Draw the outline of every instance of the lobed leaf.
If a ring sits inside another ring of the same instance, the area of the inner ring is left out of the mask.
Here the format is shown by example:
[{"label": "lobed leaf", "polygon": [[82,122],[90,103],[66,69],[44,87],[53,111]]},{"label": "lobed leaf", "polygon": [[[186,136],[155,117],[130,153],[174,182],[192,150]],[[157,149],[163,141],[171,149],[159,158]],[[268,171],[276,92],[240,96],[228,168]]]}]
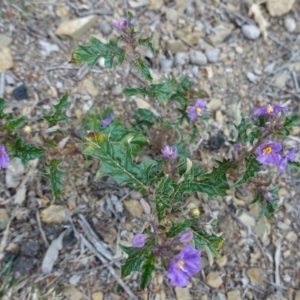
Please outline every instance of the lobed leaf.
[{"label": "lobed leaf", "polygon": [[144,261],[143,265],[142,263],[141,272],[142,272],[141,277],[140,288],[144,290],[149,283],[150,283],[152,278],[152,274],[155,269],[156,258],[155,257],[153,253],[149,254],[151,255],[145,256]]},{"label": "lobed leaf", "polygon": [[67,109],[68,105],[68,94],[64,94],[56,105],[53,105],[55,111],[54,114],[50,115],[46,115],[42,117],[47,120],[49,124],[50,127],[54,126],[58,124],[58,122],[64,122],[69,125],[69,121],[68,120],[63,114],[66,109]]},{"label": "lobed leaf", "polygon": [[150,49],[153,55],[155,55],[155,51],[152,43],[150,38],[146,38],[144,39],[138,39],[138,44],[140,45],[144,45]]},{"label": "lobed leaf", "polygon": [[20,118],[13,120],[7,122],[4,126],[4,131],[5,133],[14,131],[18,128],[20,127],[26,122],[27,118],[25,117],[20,117]]},{"label": "lobed leaf", "polygon": [[191,226],[193,220],[186,219],[182,219],[182,220],[176,222],[172,222],[171,228],[166,235],[169,237],[173,237],[177,236],[180,232],[187,230],[188,230],[192,227]]},{"label": "lobed leaf", "polygon": [[7,106],[3,98],[0,98],[0,119],[3,119],[7,117],[9,115],[7,114],[6,113],[5,115],[4,110]]},{"label": "lobed leaf", "polygon": [[248,157],[245,157],[245,171],[244,171],[241,179],[236,183],[232,186],[235,188],[247,182],[249,179],[254,177],[256,173],[256,172],[260,171],[260,165],[256,158],[254,154],[252,154]]},{"label": "lobed leaf", "polygon": [[139,58],[133,63],[133,67],[137,69],[143,77],[149,81],[152,81],[152,78],[148,67],[144,59]]},{"label": "lobed leaf", "polygon": [[59,169],[59,165],[62,161],[62,159],[52,159],[50,162],[45,164],[47,169],[48,169],[48,173],[44,173],[44,176],[48,179],[50,183],[50,187],[53,193],[54,197],[55,201],[56,200],[60,197],[63,185],[61,182],[61,179],[65,172],[63,172],[60,170]]}]

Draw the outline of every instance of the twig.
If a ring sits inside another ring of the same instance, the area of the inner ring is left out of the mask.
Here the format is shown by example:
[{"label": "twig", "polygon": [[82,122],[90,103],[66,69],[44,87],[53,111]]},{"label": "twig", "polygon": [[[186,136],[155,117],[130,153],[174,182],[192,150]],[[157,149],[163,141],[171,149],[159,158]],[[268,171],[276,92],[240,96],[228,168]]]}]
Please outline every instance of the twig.
[{"label": "twig", "polygon": [[274,260],[275,262],[275,284],[279,286],[280,286],[280,278],[279,269],[281,254],[281,241],[280,239],[277,243],[276,248]]},{"label": "twig", "polygon": [[82,12],[80,11],[76,5],[72,3],[68,0],[66,0],[67,4],[75,10],[75,11],[78,16],[82,17],[94,14],[101,15],[110,15],[112,14],[112,10],[110,8],[94,9],[88,11]]},{"label": "twig", "polygon": [[293,70],[292,74],[295,86],[296,93],[297,92],[299,92],[299,87],[298,78],[295,70],[294,72]]},{"label": "twig", "polygon": [[39,229],[43,240],[44,242],[47,247],[48,248],[49,248],[49,244],[46,237],[44,230],[42,228],[41,222],[39,214],[39,211],[36,212],[36,217],[38,224]]},{"label": "twig", "polygon": [[[71,224],[74,234],[76,238],[81,240],[84,245],[93,253],[94,253],[103,264],[106,265],[109,271],[119,284],[130,297],[130,299],[137,300],[139,300],[138,299],[131,290],[123,281],[123,280],[119,278],[119,276],[114,269],[109,263],[107,259],[104,258],[84,236],[78,232],[74,225],[68,209],[66,209],[66,213]],[[87,222],[84,217],[82,218]]]},{"label": "twig", "polygon": [[54,43],[58,45],[63,51],[68,52],[68,48],[61,42],[53,32],[52,30],[48,30],[48,34]]},{"label": "twig", "polygon": [[266,267],[267,270],[269,266],[268,264],[268,261],[266,257],[265,252],[259,240],[255,235],[256,234],[252,233],[252,237],[253,237],[261,252],[265,261]]},{"label": "twig", "polygon": [[4,94],[5,88],[5,72],[3,72],[5,71],[1,72],[0,83],[0,98],[2,98]]}]

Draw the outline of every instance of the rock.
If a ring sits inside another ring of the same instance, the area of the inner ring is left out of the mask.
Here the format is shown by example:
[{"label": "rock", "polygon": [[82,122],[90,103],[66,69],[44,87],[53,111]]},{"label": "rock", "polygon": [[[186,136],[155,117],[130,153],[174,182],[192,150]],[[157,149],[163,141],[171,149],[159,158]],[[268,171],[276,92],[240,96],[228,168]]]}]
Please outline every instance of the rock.
[{"label": "rock", "polygon": [[60,205],[51,205],[45,209],[41,211],[40,216],[42,222],[47,223],[63,223],[63,222],[67,221],[68,218],[65,212],[65,210],[64,206]]},{"label": "rock", "polygon": [[178,66],[184,65],[188,63],[189,61],[189,54],[186,52],[179,52],[177,53],[176,53],[174,61],[175,61],[175,65]]},{"label": "rock", "polygon": [[295,293],[294,300],[300,300],[300,290],[297,290]]},{"label": "rock", "polygon": [[29,241],[22,242],[21,247],[21,254],[25,256],[33,258],[38,256],[40,249],[40,243],[36,240],[27,240]]},{"label": "rock", "polygon": [[16,272],[20,274],[21,276],[25,276],[26,273],[28,275],[34,267],[35,261],[31,258],[30,258],[23,256],[19,256],[14,260],[13,265],[12,272],[14,273]]},{"label": "rock", "polygon": [[69,283],[72,285],[76,285],[78,282],[79,284],[79,282],[82,277],[82,275],[80,274],[76,274],[72,275],[69,279]]},{"label": "rock", "polygon": [[109,244],[113,244],[116,239],[118,234],[116,230],[113,226],[108,227],[105,231],[101,232],[100,233],[100,234],[103,239],[105,243]]},{"label": "rock", "polygon": [[188,288],[182,288],[176,287],[175,290],[176,296],[178,300],[181,299],[187,300],[191,300],[193,299],[192,296],[191,296]]},{"label": "rock", "polygon": [[212,99],[207,105],[207,109],[212,110],[216,110],[220,108],[222,104],[222,101],[219,99]]},{"label": "rock", "polygon": [[0,49],[7,47],[11,44],[12,40],[12,38],[8,36],[1,34],[0,35]]},{"label": "rock", "polygon": [[267,0],[266,6],[271,16],[275,17],[276,16],[280,16],[285,14],[291,10],[295,1],[296,0]]},{"label": "rock", "polygon": [[288,32],[294,32],[297,26],[295,19],[290,16],[286,16],[284,20],[284,25],[285,27]]},{"label": "rock", "polygon": [[294,62],[289,64],[288,69],[291,71],[296,71],[300,72],[300,61],[296,62]]},{"label": "rock", "polygon": [[201,297],[200,295],[200,300],[208,300],[208,299],[207,295],[202,295]]},{"label": "rock", "polygon": [[291,229],[292,228],[288,225],[280,221],[279,221],[277,225],[278,228],[284,231],[287,231]]},{"label": "rock", "polygon": [[228,292],[227,293],[227,300],[240,300],[242,299],[241,296],[240,290],[233,290]]},{"label": "rock", "polygon": [[185,52],[189,49],[188,48],[181,40],[168,40],[166,46],[168,51],[169,50],[173,53],[171,54],[176,54],[178,52]]},{"label": "rock", "polygon": [[192,3],[189,3],[186,7],[185,13],[190,16],[194,14],[195,10],[194,5],[193,7]]},{"label": "rock", "polygon": [[72,20],[66,21],[60,24],[58,28],[55,32],[56,35],[61,38],[64,39],[70,38],[71,39],[78,39],[89,29],[95,24],[99,16],[95,15],[91,15],[86,17],[74,19]]},{"label": "rock", "polygon": [[245,212],[242,212],[240,216],[237,218],[246,226],[255,226],[255,219],[251,216]]},{"label": "rock", "polygon": [[40,52],[43,56],[48,56],[52,53],[50,52],[58,52],[60,50],[58,46],[55,44],[50,43],[46,41],[40,40],[39,39],[39,43],[42,49]]},{"label": "rock", "polygon": [[2,208],[0,208],[0,230],[6,228],[6,226],[9,220],[9,217],[7,212],[6,209]]},{"label": "rock", "polygon": [[280,74],[276,77],[276,78],[274,82],[274,85],[280,88],[284,88],[288,79],[288,78],[287,74],[283,73],[282,73]]},{"label": "rock", "polygon": [[207,40],[211,45],[215,47],[216,46],[222,43],[225,39],[229,37],[232,31],[232,27],[228,27],[222,26],[223,27],[216,28],[215,33],[209,36]]},{"label": "rock", "polygon": [[296,233],[292,231],[288,232],[285,236],[285,239],[290,242],[293,243],[295,243],[297,241],[298,237]]},{"label": "rock", "polygon": [[95,87],[94,83],[93,85],[93,81],[88,78],[86,78],[81,82],[82,88],[86,90],[90,96],[95,97],[98,95],[99,91],[97,87]]},{"label": "rock", "polygon": [[247,275],[248,276],[250,280],[252,285],[256,286],[261,284],[262,286],[265,275],[265,271],[260,268],[251,268],[246,271]]},{"label": "rock", "polygon": [[216,258],[216,262],[220,268],[224,267],[227,263],[228,262],[228,258],[227,255],[225,255],[221,257],[217,259]]},{"label": "rock", "polygon": [[106,21],[102,21],[100,24],[99,29],[101,33],[105,36],[107,36],[112,32],[113,28],[111,24],[112,23],[110,23]]},{"label": "rock", "polygon": [[151,41],[152,41],[152,44],[154,48],[156,51],[159,50],[160,46],[159,41],[160,43],[160,33],[156,31],[156,32],[153,33]]},{"label": "rock", "polygon": [[260,36],[260,32],[259,28],[255,25],[243,25],[242,28],[242,32],[245,37],[250,40],[255,40]]},{"label": "rock", "polygon": [[112,95],[121,95],[123,90],[122,85],[120,84],[116,84],[118,85],[113,86],[111,93],[112,91]]},{"label": "rock", "polygon": [[205,34],[201,31],[195,31],[197,32],[193,32],[185,35],[184,38],[192,45],[197,45],[199,41],[204,35]]},{"label": "rock", "polygon": [[250,82],[254,83],[258,82],[259,78],[260,77],[251,72],[247,72],[247,78]]},{"label": "rock", "polygon": [[99,291],[92,294],[92,300],[103,300],[103,292]]},{"label": "rock", "polygon": [[6,47],[2,47],[4,48],[0,49],[0,72],[4,70],[7,70],[13,67],[14,65],[13,60],[10,49]]},{"label": "rock", "polygon": [[129,213],[134,217],[139,218],[141,218],[143,211],[143,210],[139,202],[140,201],[138,201],[134,199],[130,199],[132,200],[128,200],[124,201],[124,206]]},{"label": "rock", "polygon": [[216,63],[218,60],[220,52],[220,49],[216,48],[212,49],[205,52],[208,62],[212,63]]},{"label": "rock", "polygon": [[164,69],[170,69],[173,65],[173,60],[167,59],[164,57],[160,57],[159,59],[161,68]]},{"label": "rock", "polygon": [[164,4],[162,0],[150,0],[149,3],[149,7],[147,7],[151,10],[155,10],[156,11],[161,9]]},{"label": "rock", "polygon": [[192,64],[200,66],[207,64],[207,59],[205,55],[201,52],[200,51],[196,51],[192,50],[190,54],[190,60]]},{"label": "rock", "polygon": [[133,100],[136,102],[137,108],[146,109],[150,110],[151,106],[150,106],[149,102],[146,101],[140,98],[137,98]]},{"label": "rock", "polygon": [[211,272],[207,275],[206,279],[206,283],[213,288],[218,288],[223,282],[221,277],[219,273],[220,272]]},{"label": "rock", "polygon": [[81,300],[86,299],[84,294],[82,293],[77,289],[73,286],[69,286],[65,288],[64,287],[63,293],[65,297],[69,300]]},{"label": "rock", "polygon": [[13,90],[12,93],[13,97],[17,100],[23,100],[28,98],[27,89],[26,85],[24,84],[22,84],[20,85]]},{"label": "rock", "polygon": [[176,23],[179,16],[178,11],[172,8],[168,8],[166,11],[166,16],[167,20],[168,20],[175,23],[175,21]]}]

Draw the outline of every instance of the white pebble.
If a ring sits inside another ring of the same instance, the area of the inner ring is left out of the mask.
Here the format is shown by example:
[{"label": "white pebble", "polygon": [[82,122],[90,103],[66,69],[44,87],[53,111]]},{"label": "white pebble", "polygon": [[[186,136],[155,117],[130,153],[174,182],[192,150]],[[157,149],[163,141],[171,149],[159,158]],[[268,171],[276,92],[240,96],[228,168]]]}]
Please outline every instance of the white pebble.
[{"label": "white pebble", "polygon": [[291,32],[295,31],[297,24],[296,26],[296,22],[295,19],[290,16],[286,16],[284,20],[284,24],[287,31],[290,32]]},{"label": "white pebble", "polygon": [[207,64],[207,59],[206,57],[202,52],[198,51],[192,51],[190,54],[190,59],[192,64],[201,66]]},{"label": "white pebble", "polygon": [[250,40],[256,40],[260,35],[260,31],[258,27],[254,25],[244,25],[242,28],[242,32],[245,37]]}]

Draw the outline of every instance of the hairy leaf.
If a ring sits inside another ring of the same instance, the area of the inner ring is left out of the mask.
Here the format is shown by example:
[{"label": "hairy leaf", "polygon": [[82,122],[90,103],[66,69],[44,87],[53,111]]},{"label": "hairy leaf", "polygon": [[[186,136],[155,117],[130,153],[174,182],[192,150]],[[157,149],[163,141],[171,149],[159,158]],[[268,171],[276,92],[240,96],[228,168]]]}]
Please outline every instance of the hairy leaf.
[{"label": "hairy leaf", "polygon": [[252,129],[252,125],[251,123],[247,123],[245,119],[245,117],[242,113],[241,117],[241,121],[239,125],[234,125],[238,132],[237,142],[245,143],[246,142],[249,140],[249,132],[248,132],[251,127]]},{"label": "hairy leaf", "polygon": [[20,117],[20,118],[13,120],[7,122],[4,126],[4,131],[5,133],[14,131],[18,128],[20,127],[26,122],[27,118],[25,117]]},{"label": "hairy leaf", "polygon": [[54,126],[58,124],[58,122],[64,122],[69,125],[69,121],[68,120],[63,114],[66,109],[67,109],[68,105],[68,95],[66,94],[64,94],[56,105],[53,105],[55,111],[54,114],[50,115],[46,115],[42,117],[47,120],[49,124],[50,127]]},{"label": "hairy leaf", "polygon": [[189,230],[191,228],[192,220],[186,219],[182,219],[182,220],[174,222],[172,222],[172,225],[170,230],[168,231],[167,236],[169,237],[173,237],[177,236],[180,232],[187,230]]},{"label": "hairy leaf", "polygon": [[[119,245],[122,250],[126,253],[127,253],[128,257],[125,262],[121,267],[121,277],[123,278],[129,275],[132,271],[137,271],[141,272],[142,270],[142,265],[145,261],[145,258],[148,256],[154,245],[155,241],[156,240],[152,239],[147,242],[143,248],[140,248],[128,247],[121,245]],[[145,280],[149,276],[145,274]]]},{"label": "hairy leaf", "polygon": [[195,248],[198,249],[203,248],[205,245],[209,249],[213,256],[213,257],[217,257],[219,251],[222,247],[224,240],[223,236],[219,236],[214,234],[209,234],[204,230],[200,228],[192,226],[194,242],[195,242]]},{"label": "hairy leaf", "polygon": [[117,58],[119,66],[121,65],[125,58],[125,51],[117,46],[118,42],[121,37],[115,40],[110,40],[108,44],[103,43],[94,37],[90,38],[90,46],[85,46],[79,45],[75,50],[72,55],[72,60],[76,65],[80,65],[80,64],[85,62],[90,67],[88,68],[92,68],[100,58],[103,57],[105,61],[105,66],[108,68],[112,68],[114,59]]},{"label": "hairy leaf", "polygon": [[120,184],[128,184],[134,189],[146,195],[148,191],[148,186],[151,182],[146,172],[148,172],[157,165],[157,162],[150,160],[144,160],[138,165],[133,163],[132,150],[134,146],[131,141],[135,141],[135,136],[128,135],[121,140],[121,142],[113,142],[110,138],[110,134],[93,131],[88,134],[86,138],[87,141],[84,146],[83,153],[98,158],[101,162],[101,166],[97,173],[96,177],[99,178],[103,176],[111,176]]},{"label": "hairy leaf", "polygon": [[138,58],[140,59],[136,60],[133,64],[133,67],[137,69],[143,77],[149,81],[152,81],[152,77],[151,77],[149,69],[144,59]]},{"label": "hairy leaf", "polygon": [[45,164],[48,170],[48,173],[44,173],[44,176],[48,179],[50,183],[50,187],[53,193],[54,197],[55,201],[56,200],[60,197],[63,184],[61,183],[61,179],[65,172],[63,172],[60,170],[59,169],[59,165],[62,161],[62,159],[52,159],[50,162]]},{"label": "hairy leaf", "polygon": [[145,134],[146,134],[146,131],[144,127],[145,127],[148,129],[149,129],[155,124],[159,122],[160,122],[161,118],[154,115],[150,110],[144,109],[138,109],[134,117],[135,121],[134,125],[134,128],[140,131]]},{"label": "hairy leaf", "polygon": [[127,96],[141,95],[145,97],[146,96],[148,95],[148,91],[147,91],[146,87],[142,88],[127,88],[123,89],[123,93]]},{"label": "hairy leaf", "polygon": [[7,114],[4,113],[4,110],[7,106],[3,98],[0,98],[0,119],[3,119],[7,117]]},{"label": "hairy leaf", "polygon": [[260,165],[256,158],[254,154],[252,154],[248,157],[245,157],[245,169],[243,173],[242,178],[236,183],[232,186],[235,188],[247,182],[249,179],[254,177],[256,173],[256,172],[260,171]]},{"label": "hairy leaf", "polygon": [[152,278],[152,274],[155,269],[156,258],[155,257],[153,253],[149,254],[151,255],[145,256],[144,262],[141,268],[141,273],[142,271],[141,278],[140,288],[144,290],[149,283],[150,283]]}]

